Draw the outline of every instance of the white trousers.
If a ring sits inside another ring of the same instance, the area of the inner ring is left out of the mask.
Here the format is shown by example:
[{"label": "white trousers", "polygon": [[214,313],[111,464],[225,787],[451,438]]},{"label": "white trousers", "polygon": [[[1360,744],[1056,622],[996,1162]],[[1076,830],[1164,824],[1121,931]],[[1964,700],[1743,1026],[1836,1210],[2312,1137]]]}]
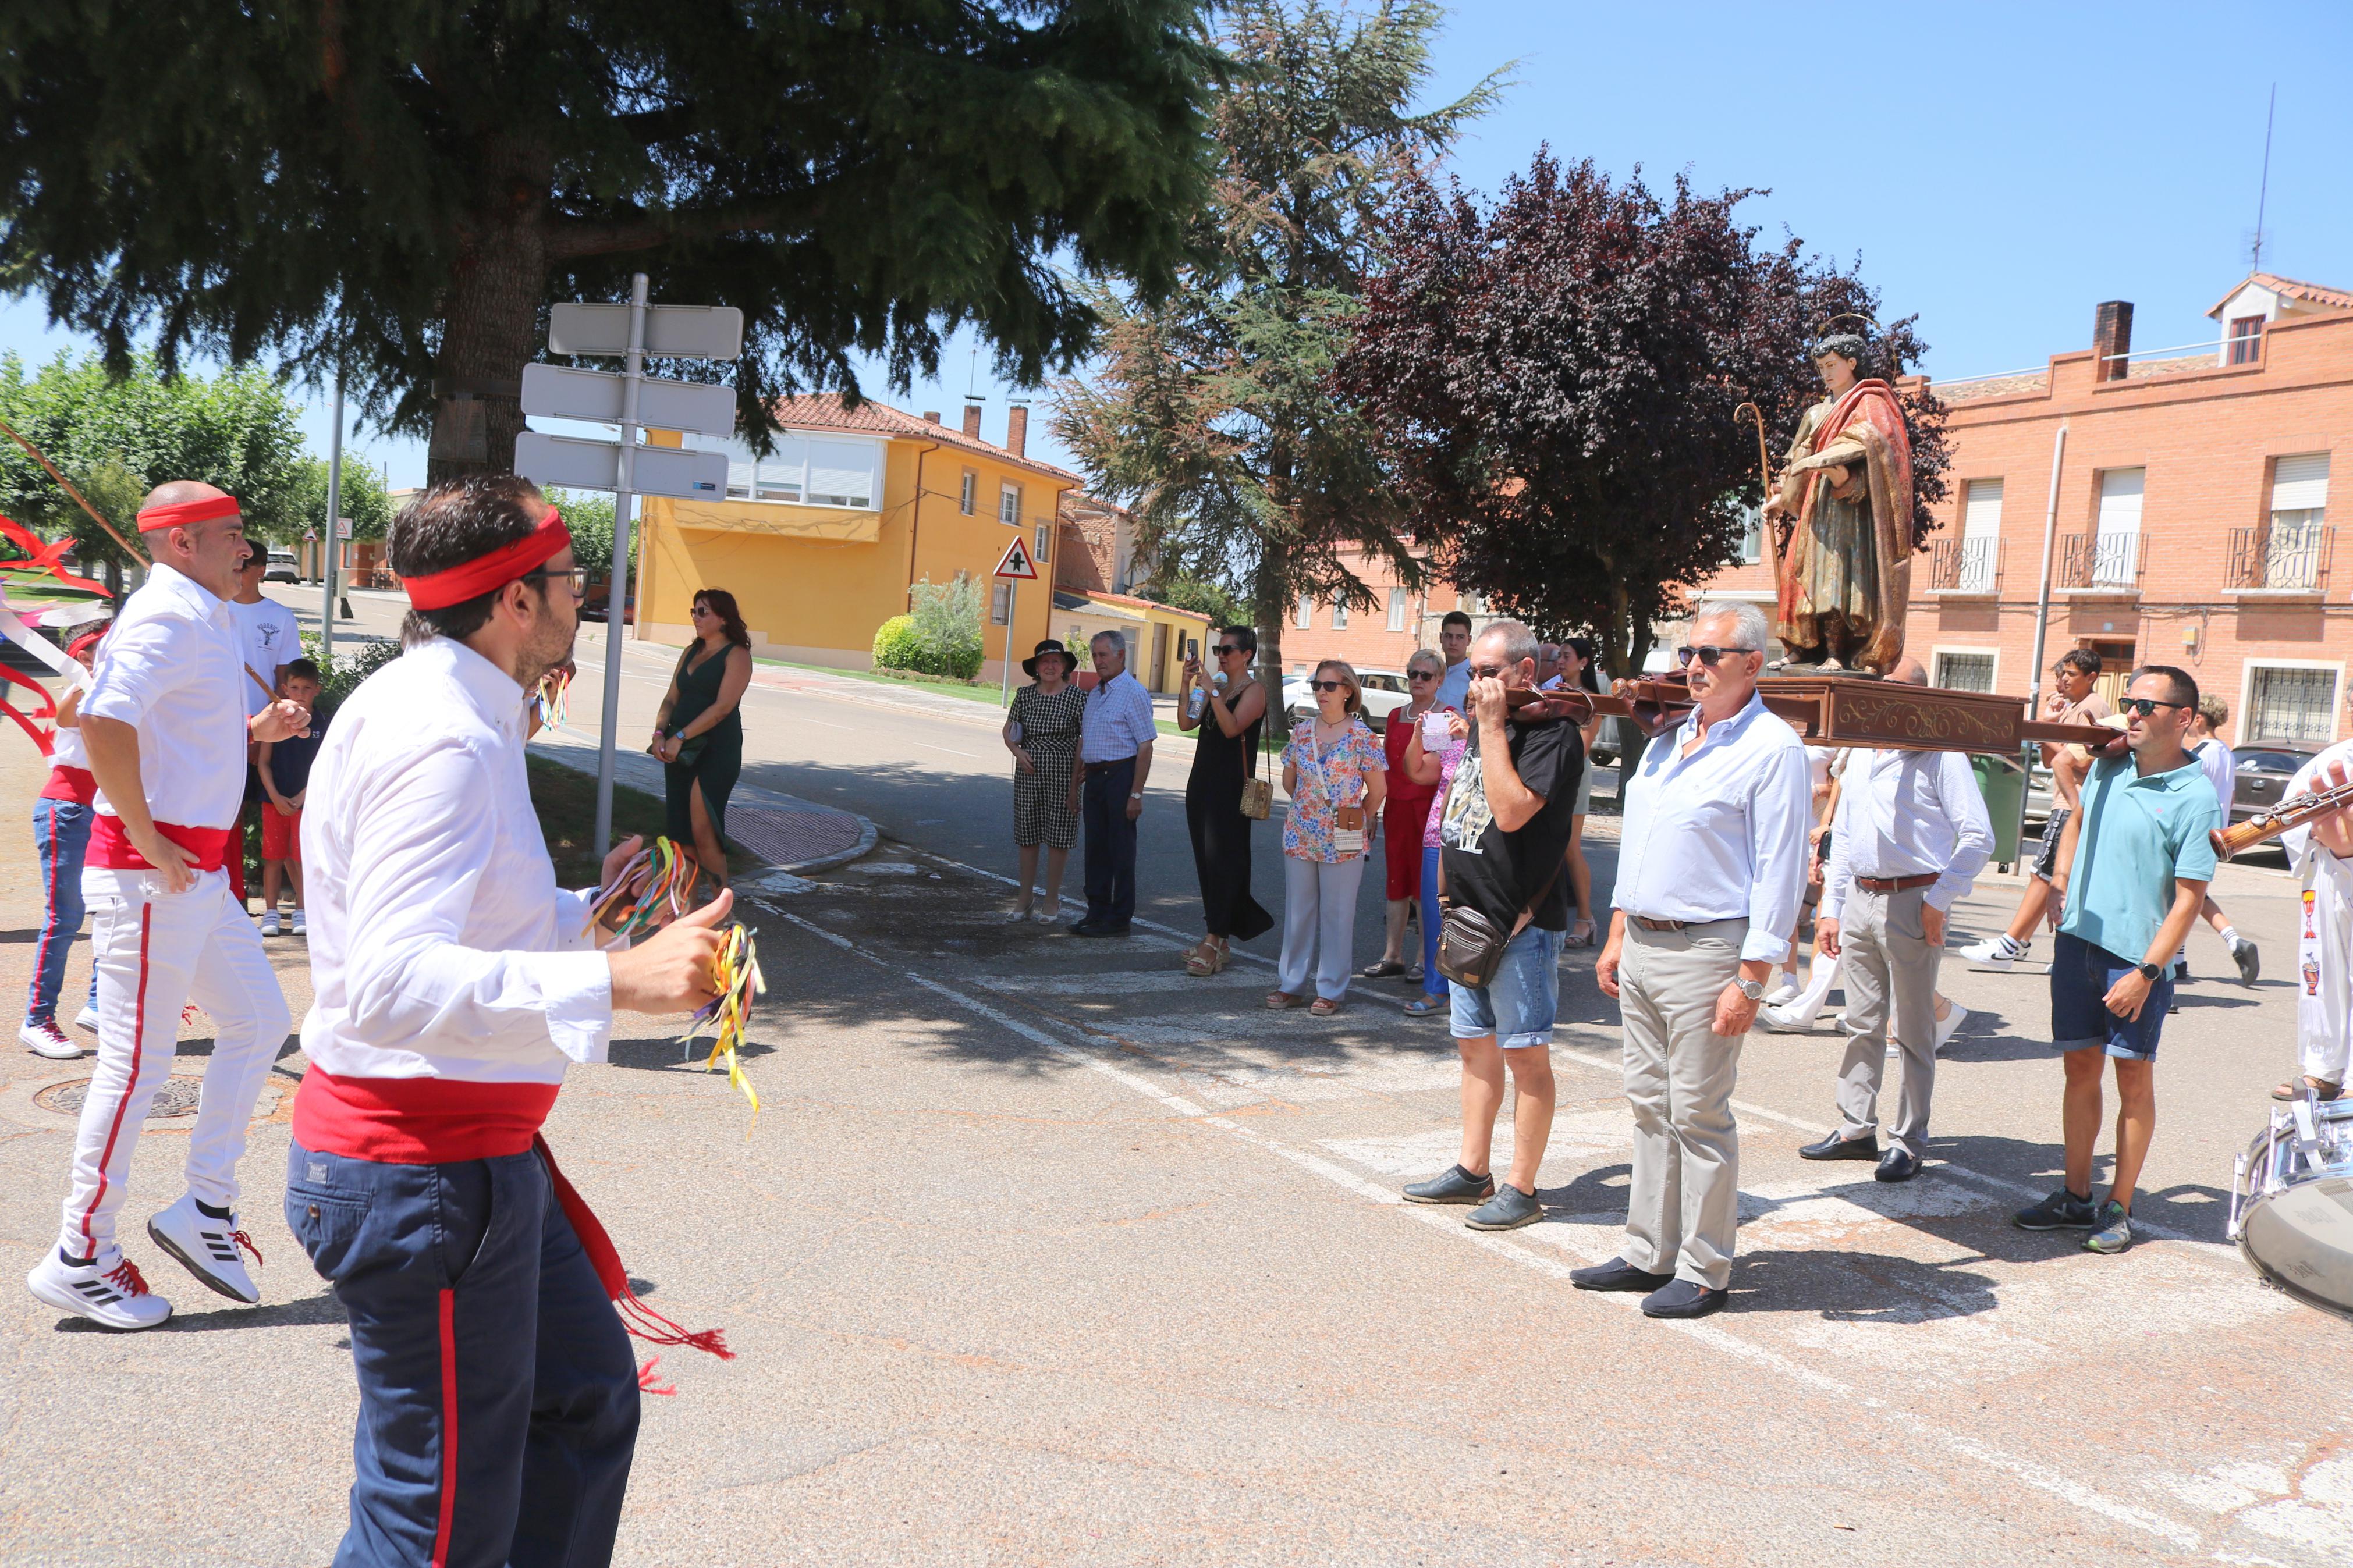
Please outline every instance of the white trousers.
[{"label": "white trousers", "polygon": [[2348,974],[2348,960],[2353,960],[2353,866],[2314,846],[2307,846],[2298,865],[2304,889],[2298,911],[2297,1033],[2300,1073],[2327,1081],[2344,1083],[2348,1067],[2348,1042],[2353,1042],[2353,974]]},{"label": "white trousers", "polygon": [[1304,994],[1312,965],[1318,997],[1337,1002],[1345,995],[1352,972],[1356,901],[1367,858],[1365,855],[1336,862],[1314,861],[1285,855],[1284,932],[1278,966],[1278,989],[1292,995]]},{"label": "white trousers", "polygon": [[236,1170],[258,1095],[289,1032],[290,1013],[255,927],[230,895],[225,871],[205,872],[185,893],[165,895],[154,872],[86,868],[82,886],[93,928],[100,1025],[96,1064],[80,1117],[59,1246],[73,1258],[110,1257],[116,1251],[115,1221],[126,1194],[132,1150],[153,1097],[171,1072],[183,1008],[194,999],[217,1026],[186,1156],[187,1188],[200,1203],[233,1210],[238,1194]]}]

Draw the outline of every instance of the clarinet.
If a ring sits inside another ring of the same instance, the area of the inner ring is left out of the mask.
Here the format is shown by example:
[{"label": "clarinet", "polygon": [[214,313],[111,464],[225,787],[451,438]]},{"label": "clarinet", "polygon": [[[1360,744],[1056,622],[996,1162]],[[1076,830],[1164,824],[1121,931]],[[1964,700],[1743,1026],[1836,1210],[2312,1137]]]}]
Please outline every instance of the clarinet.
[{"label": "clarinet", "polygon": [[2344,785],[2319,792],[2307,791],[2286,798],[2243,822],[2211,831],[2211,839],[2219,859],[2229,860],[2237,853],[2278,837],[2291,830],[2331,812],[2353,806],[2353,782]]}]

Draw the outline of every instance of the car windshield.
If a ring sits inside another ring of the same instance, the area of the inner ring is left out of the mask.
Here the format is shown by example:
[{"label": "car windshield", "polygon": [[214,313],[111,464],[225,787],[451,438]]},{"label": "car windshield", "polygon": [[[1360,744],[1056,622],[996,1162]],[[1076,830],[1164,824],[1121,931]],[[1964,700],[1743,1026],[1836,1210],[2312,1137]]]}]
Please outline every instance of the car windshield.
[{"label": "car windshield", "polygon": [[2261,750],[2237,752],[2237,767],[2240,772],[2261,772],[2292,774],[2310,760],[2309,754],[2284,751]]}]

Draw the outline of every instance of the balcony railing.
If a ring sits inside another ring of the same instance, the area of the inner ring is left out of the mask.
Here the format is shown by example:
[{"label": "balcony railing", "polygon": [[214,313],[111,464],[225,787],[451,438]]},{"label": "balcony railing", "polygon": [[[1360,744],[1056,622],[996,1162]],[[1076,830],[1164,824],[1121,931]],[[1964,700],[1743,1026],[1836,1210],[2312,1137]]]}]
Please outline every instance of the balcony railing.
[{"label": "balcony railing", "polygon": [[2333,530],[2318,522],[2271,523],[2232,531],[2228,583],[2230,589],[2282,592],[2318,592],[2326,587]]},{"label": "balcony railing", "polygon": [[2063,535],[2058,587],[2081,591],[2112,590],[2125,592],[2137,590],[2142,565],[2141,535],[2137,531],[2110,531]]},{"label": "balcony railing", "polygon": [[1998,589],[2000,573],[2000,541],[1997,535],[1934,540],[1928,586],[1931,591],[1953,594],[1994,594]]}]

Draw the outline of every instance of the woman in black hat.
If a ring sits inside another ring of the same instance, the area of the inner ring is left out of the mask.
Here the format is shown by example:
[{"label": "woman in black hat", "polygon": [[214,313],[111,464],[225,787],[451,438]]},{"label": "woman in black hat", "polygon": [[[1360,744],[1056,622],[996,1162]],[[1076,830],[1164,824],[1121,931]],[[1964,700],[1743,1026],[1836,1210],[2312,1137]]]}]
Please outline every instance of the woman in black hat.
[{"label": "woman in black hat", "polygon": [[[1069,680],[1077,662],[1060,640],[1041,640],[1021,668],[1036,681],[1016,692],[1002,739],[1015,760],[1015,828],[1019,855],[1019,894],[1009,919],[1017,922],[1032,919],[1050,925],[1059,920],[1061,884],[1070,850],[1076,844],[1079,821],[1072,785],[1086,693]],[[1032,913],[1039,847],[1042,841],[1048,849],[1043,906]]]}]

